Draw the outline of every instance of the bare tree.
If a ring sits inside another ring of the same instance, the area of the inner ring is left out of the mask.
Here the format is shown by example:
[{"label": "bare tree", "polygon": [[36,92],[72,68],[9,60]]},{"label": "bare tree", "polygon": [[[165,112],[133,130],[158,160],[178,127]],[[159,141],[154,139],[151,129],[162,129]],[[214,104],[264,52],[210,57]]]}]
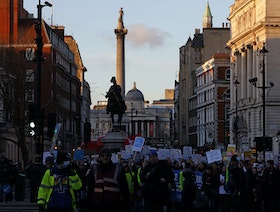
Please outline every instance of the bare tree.
[{"label": "bare tree", "polygon": [[23,160],[25,166],[29,160],[29,155],[26,142],[26,135],[27,117],[28,103],[26,99],[26,95],[31,86],[29,82],[28,84],[28,79],[33,73],[27,72],[28,68],[28,63],[25,59],[25,51],[22,49],[10,47],[0,47],[0,65],[1,71],[0,86],[0,90],[1,98],[3,102],[3,120],[7,123],[12,123],[15,133],[17,140],[10,139],[6,137],[2,139],[9,140],[17,145],[21,151]]}]

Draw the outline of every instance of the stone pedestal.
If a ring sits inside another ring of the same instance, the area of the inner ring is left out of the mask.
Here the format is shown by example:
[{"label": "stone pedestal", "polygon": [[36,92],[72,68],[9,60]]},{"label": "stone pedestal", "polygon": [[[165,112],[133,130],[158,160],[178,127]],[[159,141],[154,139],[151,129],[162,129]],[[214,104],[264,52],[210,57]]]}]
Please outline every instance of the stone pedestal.
[{"label": "stone pedestal", "polygon": [[111,131],[113,132],[108,132],[101,140],[104,145],[104,147],[110,148],[112,152],[118,152],[124,148],[124,142],[128,137],[127,133],[123,131]]}]

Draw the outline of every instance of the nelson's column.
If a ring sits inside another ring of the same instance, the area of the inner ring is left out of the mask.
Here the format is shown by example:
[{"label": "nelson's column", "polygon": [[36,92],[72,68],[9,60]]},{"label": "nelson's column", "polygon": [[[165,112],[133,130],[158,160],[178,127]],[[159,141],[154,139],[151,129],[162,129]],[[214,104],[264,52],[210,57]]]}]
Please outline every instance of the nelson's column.
[{"label": "nelson's column", "polygon": [[123,22],[123,9],[121,8],[119,12],[120,14],[119,18],[118,19],[118,24],[117,29],[114,30],[117,39],[116,58],[116,80],[117,84],[121,86],[121,94],[124,100],[125,98],[125,36],[127,33],[127,29],[124,27]]}]

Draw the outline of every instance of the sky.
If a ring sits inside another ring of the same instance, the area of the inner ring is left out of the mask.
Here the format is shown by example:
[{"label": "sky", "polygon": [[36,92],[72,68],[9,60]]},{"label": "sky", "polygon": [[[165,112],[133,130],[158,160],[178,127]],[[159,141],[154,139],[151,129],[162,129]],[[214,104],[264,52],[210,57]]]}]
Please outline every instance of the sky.
[{"label": "sky", "polygon": [[[125,94],[132,88],[135,81],[136,87],[143,93],[145,100],[150,102],[165,98],[165,89],[174,89],[175,80],[178,80],[179,62],[179,48],[186,44],[188,38],[193,38],[196,29],[202,30],[202,18],[208,1],[213,18],[213,27],[221,27],[223,22],[228,24],[229,8],[234,2],[234,0],[78,0],[48,0],[53,6],[52,8],[48,7],[43,7],[42,14],[43,19],[50,25],[65,26],[65,35],[72,35],[78,44],[83,63],[87,70],[85,77],[91,88],[91,97],[92,105],[96,105],[98,101],[106,101],[105,95],[111,85],[110,78],[116,75],[116,36],[113,30],[117,28],[120,7],[123,8],[123,23],[128,32],[125,38]],[[24,0],[24,8],[30,13],[37,17],[37,6],[40,0]],[[41,0],[42,5],[46,0]]]}]

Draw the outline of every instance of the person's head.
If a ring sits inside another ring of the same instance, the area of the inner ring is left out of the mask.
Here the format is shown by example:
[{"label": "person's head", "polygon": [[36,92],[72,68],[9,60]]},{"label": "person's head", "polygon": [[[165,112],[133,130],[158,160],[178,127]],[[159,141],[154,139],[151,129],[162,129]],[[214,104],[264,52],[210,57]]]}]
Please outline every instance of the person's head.
[{"label": "person's head", "polygon": [[158,162],[158,155],[156,150],[151,150],[149,154],[149,159],[151,163],[155,163]]},{"label": "person's head", "polygon": [[175,168],[179,168],[179,166],[180,166],[178,161],[176,160],[174,160],[172,166]]},{"label": "person's head", "polygon": [[274,161],[272,160],[268,160],[266,164],[267,168],[269,169],[273,169],[274,165]]},{"label": "person's head", "polygon": [[71,162],[71,157],[69,153],[61,151],[58,151],[57,155],[56,162],[58,168],[66,168],[70,166]]},{"label": "person's head", "polygon": [[109,148],[105,147],[104,147],[100,150],[99,155],[99,159],[101,163],[106,164],[110,162],[111,160],[111,150]]},{"label": "person's head", "polygon": [[239,163],[239,159],[238,155],[233,155],[231,158],[230,164],[234,167],[237,167]]},{"label": "person's head", "polygon": [[52,156],[48,156],[47,158],[46,156],[45,163],[47,168],[49,168],[53,166],[54,164],[54,157]]},{"label": "person's head", "polygon": [[115,84],[116,83],[116,79],[117,78],[113,77],[111,78],[111,82]]},{"label": "person's head", "polygon": [[124,172],[126,173],[130,172],[130,168],[128,164],[126,163],[124,163],[123,166]]},{"label": "person's head", "polygon": [[262,172],[264,171],[265,167],[263,164],[259,164],[257,167],[257,172],[261,173]]},{"label": "person's head", "polygon": [[122,164],[126,163],[125,162],[125,159],[124,158],[120,158],[120,159],[119,163]]}]

